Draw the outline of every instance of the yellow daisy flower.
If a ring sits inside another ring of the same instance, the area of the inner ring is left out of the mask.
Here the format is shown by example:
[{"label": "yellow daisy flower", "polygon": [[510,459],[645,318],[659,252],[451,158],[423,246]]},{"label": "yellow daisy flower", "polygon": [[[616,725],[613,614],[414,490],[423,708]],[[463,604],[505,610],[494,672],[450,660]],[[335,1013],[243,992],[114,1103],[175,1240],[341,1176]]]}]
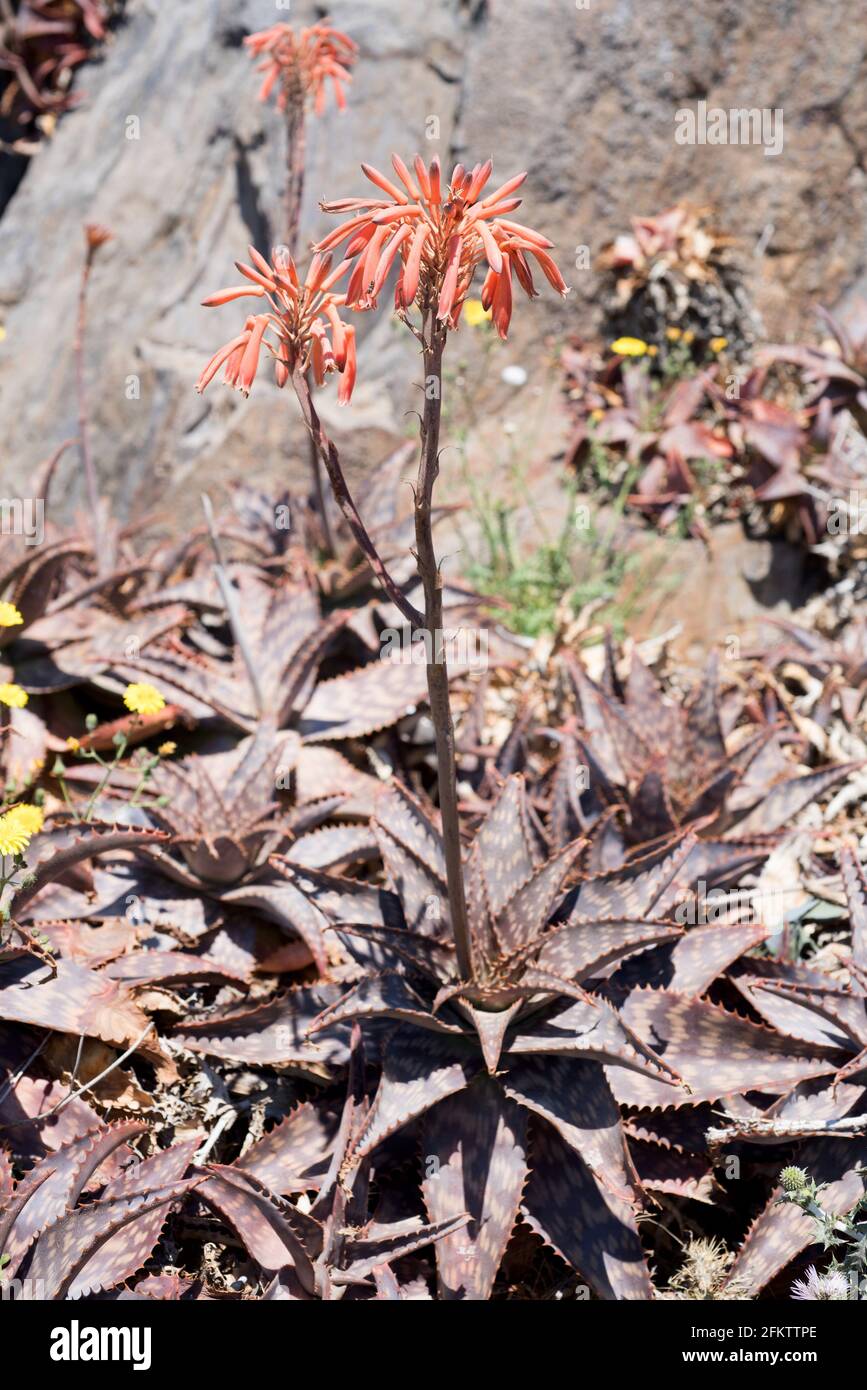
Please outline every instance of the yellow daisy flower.
[{"label": "yellow daisy flower", "polygon": [[666,338],[670,341],[674,342],[679,341],[682,336],[682,331],[679,327],[671,326],[666,329]]},{"label": "yellow daisy flower", "polygon": [[132,683],[127,686],[124,695],[124,704],[133,713],[146,716],[158,714],[165,706],[165,699],[155,687],[147,683]]},{"label": "yellow daisy flower", "polygon": [[22,708],[27,705],[29,697],[26,691],[16,683],[0,683],[0,702],[12,708]]},{"label": "yellow daisy flower", "polygon": [[45,817],[41,807],[29,804],[21,803],[10,808],[3,818],[7,826],[14,826],[30,837],[43,829]]},{"label": "yellow daisy flower", "polygon": [[15,605],[10,602],[2,601],[0,604],[0,627],[9,627],[23,624],[23,616]]},{"label": "yellow daisy flower", "polygon": [[463,316],[467,323],[472,327],[476,327],[491,319],[491,309],[485,309],[480,299],[467,299],[463,306]]},{"label": "yellow daisy flower", "polygon": [[728,345],[728,339],[724,337],[716,337],[710,340],[709,345],[711,351],[716,354],[721,353]]},{"label": "yellow daisy flower", "polygon": [[695,340],[695,335],[694,330],[688,329],[683,332],[683,341],[688,344],[690,344]]},{"label": "yellow daisy flower", "polygon": [[0,816],[0,856],[17,855],[22,854],[30,842],[31,835],[11,818],[11,812]]},{"label": "yellow daisy flower", "polygon": [[618,338],[610,345],[611,351],[621,356],[636,357],[645,356],[648,352],[648,344],[640,339],[626,336]]}]

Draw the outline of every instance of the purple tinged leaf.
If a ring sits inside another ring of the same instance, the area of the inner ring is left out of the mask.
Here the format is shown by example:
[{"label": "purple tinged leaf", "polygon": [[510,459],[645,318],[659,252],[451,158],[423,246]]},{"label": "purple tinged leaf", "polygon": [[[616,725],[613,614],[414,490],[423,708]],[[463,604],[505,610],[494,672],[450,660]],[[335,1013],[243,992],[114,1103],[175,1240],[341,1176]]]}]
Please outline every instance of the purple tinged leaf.
[{"label": "purple tinged leaf", "polygon": [[332,1148],[338,1130],[339,1118],[332,1107],[304,1101],[268,1133],[252,1145],[236,1162],[235,1167],[251,1174],[278,1195],[318,1190],[328,1170]]},{"label": "purple tinged leaf", "polygon": [[863,868],[852,849],[844,846],[840,854],[840,868],[849,911],[852,940],[852,957],[854,964],[862,969],[867,971],[867,879]]},{"label": "purple tinged leaf", "polygon": [[803,1079],[835,1071],[834,1063],[805,1044],[784,1037],[713,1004],[668,991],[640,989],[630,993],[620,1013],[625,1024],[680,1074],[691,1094],[662,1086],[651,1078],[621,1069],[608,1073],[616,1097],[621,1104],[643,1107],[696,1104],[750,1091],[783,1092]]},{"label": "purple tinged leaf", "polygon": [[250,1174],[223,1165],[209,1164],[206,1170],[207,1176],[197,1189],[198,1195],[219,1212],[237,1232],[251,1255],[264,1269],[275,1271],[291,1265],[307,1293],[315,1290],[315,1279],[311,1257],[299,1232],[303,1220],[288,1203],[281,1202]]},{"label": "purple tinged leaf", "polygon": [[567,1057],[512,1059],[502,1084],[507,1095],[552,1125],[571,1148],[576,1152],[602,1185],[607,1186],[620,1201],[634,1201],[634,1177],[628,1157],[619,1111],[602,1067],[595,1063]]},{"label": "purple tinged leaf", "polygon": [[556,1130],[545,1124],[535,1125],[531,1145],[532,1168],[521,1211],[531,1228],[590,1284],[597,1296],[604,1300],[652,1300],[653,1292],[631,1204],[616,1197],[609,1187],[603,1186]]},{"label": "purple tinged leaf", "polygon": [[147,1131],[147,1126],[139,1122],[127,1122],[116,1126],[91,1131],[40,1160],[19,1184],[11,1203],[0,1219],[0,1251],[8,1257],[5,1273],[12,1276],[32,1241],[49,1225],[73,1207],[93,1173],[117,1148],[128,1140]]},{"label": "purple tinged leaf", "polygon": [[463,1090],[479,1069],[473,1050],[459,1038],[443,1038],[413,1029],[401,1029],[393,1035],[386,1046],[381,1078],[364,1127],[356,1143],[353,1157],[357,1161],[371,1153],[375,1147],[391,1134],[441,1101]]},{"label": "purple tinged leaf", "polygon": [[[755,1298],[771,1280],[806,1248],[817,1241],[817,1229],[815,1221],[794,1204],[776,1205],[781,1192],[778,1187],[750,1229],[729,1273],[728,1283],[733,1284],[746,1296]],[[863,1193],[863,1183],[857,1169],[867,1162],[867,1139],[861,1136],[856,1140],[825,1139],[806,1145],[799,1154],[798,1164],[805,1167],[814,1181],[826,1184],[821,1196],[822,1208],[837,1215],[848,1212]]]},{"label": "purple tinged leaf", "polygon": [[515,1222],[527,1174],[527,1120],[519,1107],[505,1097],[496,1080],[484,1077],[468,1089],[441,1102],[428,1116],[423,1135],[425,1173],[423,1193],[430,1220],[439,1224],[469,1212],[473,1224],[438,1241],[436,1249],[439,1286],[444,1299],[488,1300]]},{"label": "purple tinged leaf", "polygon": [[191,1186],[188,1182],[144,1193],[79,1208],[55,1223],[39,1238],[28,1272],[27,1287],[36,1291],[40,1299],[49,1301],[85,1295],[102,1286],[100,1255],[103,1246],[116,1251],[114,1238],[119,1232],[126,1231],[128,1264],[139,1268],[150,1255],[154,1243],[151,1238],[153,1227],[149,1221],[139,1226],[143,1219],[156,1213],[164,1217]]}]

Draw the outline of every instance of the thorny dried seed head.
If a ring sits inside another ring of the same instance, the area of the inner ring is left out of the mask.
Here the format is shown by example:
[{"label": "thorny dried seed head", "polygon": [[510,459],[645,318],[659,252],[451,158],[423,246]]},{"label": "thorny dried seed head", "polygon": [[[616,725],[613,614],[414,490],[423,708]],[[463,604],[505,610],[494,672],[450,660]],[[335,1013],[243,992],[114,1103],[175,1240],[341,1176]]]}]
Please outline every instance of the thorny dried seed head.
[{"label": "thorny dried seed head", "polygon": [[[336,370],[341,376],[338,399],[341,404],[349,402],[356,377],[355,329],[341,321],[338,310],[345,302],[345,295],[332,293],[332,287],[348,267],[346,261],[331,271],[331,255],[314,255],[303,283],[287,248],[275,248],[270,263],[252,247],[248,248],[253,266],[236,261],[236,267],[252,283],[223,289],[203,300],[204,307],[215,307],[245,296],[267,300],[271,311],[248,316],[242,333],[221,347],[205,366],[195,388],[201,393],[224,365],[224,381],[248,396],[257,371],[263,345],[275,359],[275,378],[278,386],[283,387],[291,374],[311,367],[318,386],[322,384],[327,374]],[[276,341],[269,341],[269,332]]]},{"label": "thorny dried seed head", "polygon": [[361,165],[366,177],[386,196],[375,198],[350,198],[320,205],[325,212],[352,215],[320,243],[317,250],[323,254],[346,242],[345,260],[356,262],[346,290],[346,304],[353,309],[373,308],[397,255],[403,264],[396,288],[396,307],[402,311],[415,302],[424,315],[431,312],[455,329],[477,266],[485,262],[488,270],[481,292],[482,305],[491,311],[499,335],[506,338],[511,317],[513,276],[530,299],[537,295],[529,262],[533,257],[554,289],[563,296],[569,291],[549,252],[554,244],[537,231],[507,219],[522,201],[514,196],[527,174],[518,174],[486,196],[482,194],[493,172],[490,159],[468,171],[459,163],[444,188],[439,161],[435,156],[428,168],[416,154],[413,175],[398,155],[391,156],[399,185],[368,165]]},{"label": "thorny dried seed head", "polygon": [[337,107],[343,110],[347,104],[343,86],[352,81],[349,69],[357,59],[358,47],[348,36],[324,21],[296,32],[288,23],[279,23],[246,37],[244,41],[252,56],[263,59],[257,70],[265,74],[259,93],[260,101],[266,102],[279,80],[280,88],[277,97],[277,106],[282,112],[293,101],[303,102],[308,96],[312,97],[316,115],[321,115],[325,108],[328,79],[332,84]]}]

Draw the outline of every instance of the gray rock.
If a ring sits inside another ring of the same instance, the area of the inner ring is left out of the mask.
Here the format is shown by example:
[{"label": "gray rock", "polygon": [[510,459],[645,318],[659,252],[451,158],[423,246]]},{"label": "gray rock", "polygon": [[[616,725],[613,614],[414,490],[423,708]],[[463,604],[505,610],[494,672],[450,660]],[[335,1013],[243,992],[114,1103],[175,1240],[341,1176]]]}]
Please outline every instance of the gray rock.
[{"label": "gray rock", "polygon": [[[545,285],[539,302],[517,308],[510,354],[537,375],[551,366],[537,349],[568,331],[591,331],[598,285],[593,271],[573,269],[578,246],[596,251],[636,213],[653,213],[683,197],[716,204],[717,224],[743,238],[752,289],[772,337],[801,328],[813,297],[831,302],[865,265],[867,108],[862,0],[802,0],[591,0],[585,9],[561,0],[334,0],[332,16],[363,48],[346,113],[311,122],[303,232],[312,238],[328,226],[317,200],[361,191],[360,160],[386,165],[390,149],[478,160],[492,153],[501,177],[529,166],[523,219],[552,236],[574,296],[561,303]],[[88,351],[93,453],[101,476],[124,514],[160,507],[174,524],[186,525],[204,481],[210,489],[241,473],[267,480],[304,477],[305,458],[292,400],[264,379],[248,401],[216,385],[200,400],[192,386],[205,359],[236,330],[238,306],[203,311],[200,298],[234,279],[233,263],[251,240],[263,251],[278,237],[284,149],[280,115],[256,102],[256,80],[240,44],[242,35],[282,17],[272,0],[132,0],[103,57],[79,72],[85,103],[60,121],[55,137],[32,164],[0,223],[0,308],[7,332],[0,349],[0,480],[7,493],[22,488],[31,468],[77,428],[72,343],[84,221],[104,222],[116,237],[99,253],[92,280]],[[338,413],[332,388],[323,394],[323,414],[344,444],[349,472],[376,462],[393,438],[410,428],[417,360],[414,341],[385,311],[359,319],[362,353],[357,403]],[[777,159],[754,147],[681,146],[674,141],[675,111],[704,98],[709,105],[783,107],[786,147]],[[67,498],[81,497],[73,466],[66,464]],[[751,258],[751,247],[773,225],[764,258]],[[306,21],[314,6],[296,0],[291,18]],[[432,117],[439,122],[439,139],[428,140]]]}]

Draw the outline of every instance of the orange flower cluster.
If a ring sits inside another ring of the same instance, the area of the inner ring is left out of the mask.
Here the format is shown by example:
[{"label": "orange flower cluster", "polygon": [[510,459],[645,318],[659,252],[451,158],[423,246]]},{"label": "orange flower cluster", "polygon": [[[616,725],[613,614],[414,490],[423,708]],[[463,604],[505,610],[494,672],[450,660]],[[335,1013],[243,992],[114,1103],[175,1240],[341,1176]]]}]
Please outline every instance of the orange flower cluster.
[{"label": "orange flower cluster", "polygon": [[332,83],[337,107],[342,110],[347,105],[343,86],[351,81],[349,69],[355,62],[359,48],[351,38],[324,21],[296,33],[290,24],[280,23],[246,37],[244,41],[253,57],[263,57],[257,70],[266,73],[258,97],[263,102],[268,99],[277,82],[281,84],[277,99],[278,109],[285,110],[294,86],[301,94],[313,96],[315,114],[321,115],[325,108],[328,80]]},{"label": "orange flower cluster", "polygon": [[355,329],[341,321],[338,310],[345,302],[345,295],[332,293],[332,287],[348,268],[346,261],[331,271],[332,256],[315,254],[302,284],[295,263],[284,247],[275,249],[270,263],[252,247],[248,248],[253,265],[236,262],[237,269],[251,283],[223,289],[203,300],[204,307],[215,307],[247,296],[267,300],[271,310],[247,317],[243,332],[219,349],[205,367],[195,387],[201,394],[222,366],[226,383],[248,395],[256,375],[263,347],[274,357],[276,385],[283,387],[292,372],[310,367],[319,386],[330,371],[341,373],[338,398],[341,405],[349,402],[356,377]]},{"label": "orange flower cluster", "polygon": [[436,156],[428,168],[416,154],[412,173],[397,155],[391,156],[399,185],[369,165],[362,165],[363,173],[386,197],[346,199],[321,205],[324,211],[352,216],[320,243],[316,250],[325,254],[347,241],[345,260],[355,262],[346,292],[346,305],[357,310],[373,307],[398,254],[403,265],[396,287],[396,308],[403,309],[416,302],[423,314],[433,311],[455,329],[477,265],[488,265],[480,298],[502,338],[506,338],[512,312],[514,279],[531,299],[537,295],[529,258],[534,260],[555,290],[564,296],[569,291],[549,252],[554,244],[537,231],[507,218],[523,201],[513,195],[528,175],[520,173],[483,197],[492,172],[491,159],[469,171],[457,164],[446,187]]}]

